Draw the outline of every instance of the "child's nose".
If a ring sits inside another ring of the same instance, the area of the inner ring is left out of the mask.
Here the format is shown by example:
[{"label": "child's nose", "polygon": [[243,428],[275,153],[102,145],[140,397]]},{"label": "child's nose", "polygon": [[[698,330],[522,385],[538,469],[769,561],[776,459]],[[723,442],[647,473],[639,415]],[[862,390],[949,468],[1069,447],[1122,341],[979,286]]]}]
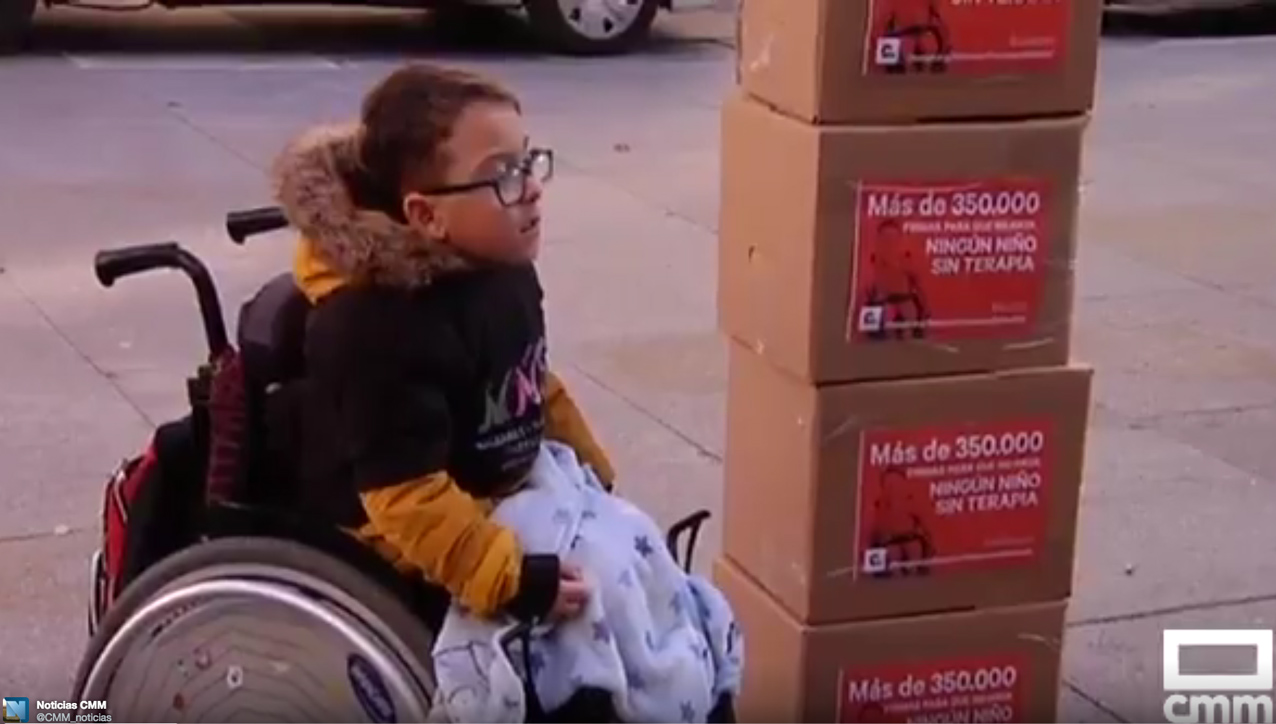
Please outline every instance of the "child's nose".
[{"label": "child's nose", "polygon": [[536,177],[530,176],[525,179],[525,203],[534,203],[539,201],[544,192],[544,183]]}]

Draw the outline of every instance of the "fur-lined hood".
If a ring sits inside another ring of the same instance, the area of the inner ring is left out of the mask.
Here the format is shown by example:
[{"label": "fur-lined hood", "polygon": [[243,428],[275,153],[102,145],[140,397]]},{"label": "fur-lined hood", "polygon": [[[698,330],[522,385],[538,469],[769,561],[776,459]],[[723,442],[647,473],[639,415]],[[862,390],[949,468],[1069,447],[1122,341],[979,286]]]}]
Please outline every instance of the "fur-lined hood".
[{"label": "fur-lined hood", "polygon": [[296,262],[298,281],[312,299],[347,283],[362,283],[409,288],[427,286],[436,276],[465,268],[467,263],[450,248],[427,238],[380,211],[357,207],[347,184],[358,171],[358,131],[356,127],[327,127],[311,130],[290,143],[275,161],[272,174],[275,198],[291,224],[303,235]]}]

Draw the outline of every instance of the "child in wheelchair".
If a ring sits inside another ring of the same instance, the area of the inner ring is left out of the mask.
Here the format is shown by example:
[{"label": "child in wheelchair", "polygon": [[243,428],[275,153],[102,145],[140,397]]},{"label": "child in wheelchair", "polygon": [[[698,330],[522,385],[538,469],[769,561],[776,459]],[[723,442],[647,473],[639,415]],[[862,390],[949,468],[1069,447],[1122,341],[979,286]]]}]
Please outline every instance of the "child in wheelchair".
[{"label": "child in wheelchair", "polygon": [[[608,567],[647,588],[675,613],[637,614],[671,621],[688,611],[715,612],[715,627],[689,649],[710,671],[739,665],[740,644],[726,604],[710,587],[689,588],[641,547],[591,546],[585,520],[607,516],[612,530],[647,540],[646,516],[610,494],[615,472],[560,380],[548,368],[542,290],[533,264],[541,241],[540,195],[553,173],[553,154],[530,145],[516,96],[490,80],[460,71],[414,64],[392,74],[368,93],[355,128],[312,130],[289,145],[273,165],[276,199],[302,238],[295,257],[295,280],[312,304],[305,336],[305,379],[287,392],[296,411],[289,445],[295,451],[298,511],[351,531],[401,568],[443,587],[455,602],[442,636],[466,652],[480,646],[493,622],[514,620],[589,632],[596,643],[625,632],[604,614],[619,609]],[[734,685],[731,675],[707,675],[706,705],[678,700],[645,710],[634,701],[662,698],[659,688],[639,680],[673,629],[628,631],[647,649],[641,656],[618,644],[606,649],[624,660],[592,679],[589,671],[558,667],[564,688],[628,689],[614,716],[700,719],[724,716],[717,699]],[[512,662],[524,683],[555,664],[534,661],[555,653],[528,640],[508,662],[497,649],[472,654],[473,676],[440,672],[441,698],[457,704],[450,717],[525,715],[530,704],[496,682]],[[558,521],[576,532],[524,548],[537,537],[512,504],[539,481]],[[563,705],[574,693],[565,690],[547,705]],[[499,715],[479,703],[511,704]]]}]

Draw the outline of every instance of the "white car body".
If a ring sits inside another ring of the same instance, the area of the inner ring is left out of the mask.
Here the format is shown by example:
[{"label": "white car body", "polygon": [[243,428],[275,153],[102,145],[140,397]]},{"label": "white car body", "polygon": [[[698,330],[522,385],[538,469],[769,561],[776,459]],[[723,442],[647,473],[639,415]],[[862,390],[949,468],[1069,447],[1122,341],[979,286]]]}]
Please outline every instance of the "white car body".
[{"label": "white car body", "polygon": [[706,9],[716,6],[716,0],[669,0],[669,10],[675,12]]},{"label": "white car body", "polygon": [[1190,10],[1231,9],[1262,4],[1272,0],[1106,0],[1105,5],[1110,9],[1118,9],[1123,10],[1168,12]]},{"label": "white car body", "polygon": [[[720,4],[720,0],[663,0],[662,5],[665,9],[671,12],[677,12],[710,9]],[[471,4],[516,9],[522,5],[522,0],[466,0]]]}]

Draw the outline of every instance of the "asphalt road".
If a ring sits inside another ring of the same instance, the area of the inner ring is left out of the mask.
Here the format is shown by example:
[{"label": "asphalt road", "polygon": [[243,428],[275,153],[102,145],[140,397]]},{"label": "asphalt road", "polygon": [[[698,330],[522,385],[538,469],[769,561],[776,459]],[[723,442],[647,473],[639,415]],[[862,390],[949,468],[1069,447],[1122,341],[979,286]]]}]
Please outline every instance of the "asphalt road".
[{"label": "asphalt road", "polygon": [[[91,252],[103,246],[176,239],[205,256],[219,276],[228,305],[288,262],[289,238],[278,236],[236,249],[219,232],[223,212],[267,200],[262,169],[285,139],[306,124],[351,117],[363,89],[405,57],[440,59],[490,71],[525,94],[536,134],[559,153],[561,169],[550,196],[545,261],[554,356],[632,484],[630,494],[666,520],[697,506],[717,507],[721,486],[725,349],[714,328],[718,105],[732,79],[729,20],[712,15],[666,24],[653,47],[631,57],[586,61],[538,56],[515,29],[459,40],[407,12],[227,12],[141,15],[58,13],[45,17],[31,55],[0,60],[0,460],[0,694],[50,698],[63,695],[83,645],[88,553],[94,543],[103,478],[120,458],[136,451],[153,423],[181,411],[181,380],[203,352],[191,295],[182,279],[160,275],[100,290],[90,274]],[[1121,25],[1104,44],[1100,104],[1088,145],[1078,303],[1077,356],[1099,367],[1077,582],[1067,646],[1064,718],[1074,721],[1150,720],[1160,712],[1160,629],[1174,625],[1276,625],[1276,325],[1276,203],[1276,40],[1253,32],[1274,28],[1267,17],[1218,23],[1204,39],[1182,25]]]}]

